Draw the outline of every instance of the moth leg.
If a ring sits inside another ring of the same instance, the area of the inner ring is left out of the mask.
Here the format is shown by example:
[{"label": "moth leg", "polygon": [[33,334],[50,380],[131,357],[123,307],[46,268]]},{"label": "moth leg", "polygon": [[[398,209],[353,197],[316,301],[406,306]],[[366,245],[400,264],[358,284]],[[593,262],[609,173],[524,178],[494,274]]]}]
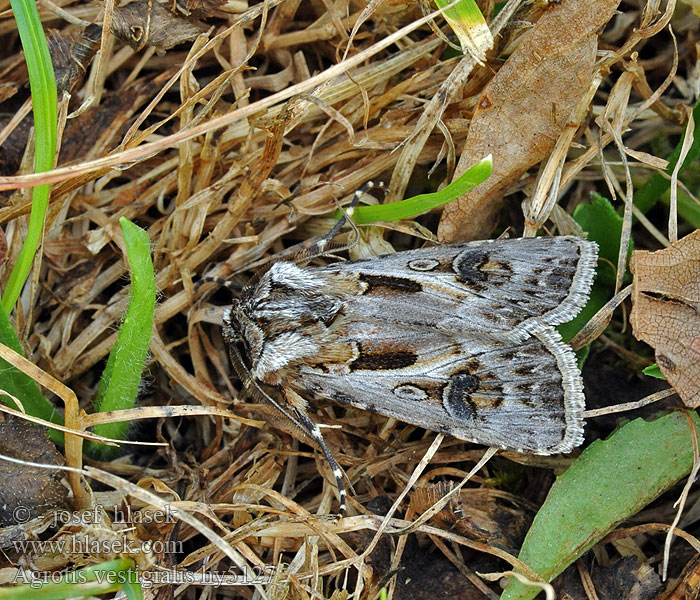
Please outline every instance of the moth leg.
[{"label": "moth leg", "polygon": [[284,389],[283,392],[294,415],[292,421],[299,425],[310,436],[314,439],[330,467],[335,478],[338,491],[340,504],[338,514],[342,517],[346,510],[346,490],[342,479],[343,475],[342,471],[326,443],[318,426],[306,413],[303,408],[305,404],[304,399],[295,392],[290,389]]}]

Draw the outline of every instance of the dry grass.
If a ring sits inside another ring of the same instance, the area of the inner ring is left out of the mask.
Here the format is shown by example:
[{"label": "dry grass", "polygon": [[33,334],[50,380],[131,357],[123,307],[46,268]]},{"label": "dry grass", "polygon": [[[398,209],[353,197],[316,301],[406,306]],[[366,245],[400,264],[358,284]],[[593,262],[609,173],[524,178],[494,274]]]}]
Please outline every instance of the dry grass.
[{"label": "dry grass", "polygon": [[[137,52],[121,41],[111,42],[75,88],[63,114],[72,113],[93,93],[92,104],[62,124],[62,148],[56,172],[33,176],[25,152],[28,121],[0,120],[0,188],[5,190],[0,216],[9,244],[7,265],[19,250],[30,205],[27,184],[43,180],[53,184],[41,265],[14,319],[32,362],[72,389],[88,414],[98,380],[128,301],[127,268],[120,247],[119,217],[125,216],[146,229],[152,242],[159,301],[139,410],[152,419],[135,424],[132,438],[169,444],[154,451],[127,445],[130,453],[114,463],[93,465],[123,480],[92,470],[93,502],[107,506],[166,506],[190,515],[182,523],[136,528],[136,538],[183,541],[184,553],[152,555],[141,564],[216,571],[277,564],[276,586],[266,586],[267,598],[320,598],[344,588],[371,599],[397,569],[420,570],[420,555],[445,556],[488,598],[498,597],[497,586],[480,581],[472,571],[501,571],[516,550],[529,517],[551,481],[571,458],[504,456],[536,467],[525,477],[512,461],[483,467],[463,503],[480,494],[500,497],[500,508],[483,508],[481,527],[456,527],[443,521],[421,526],[420,553],[402,536],[373,536],[382,527],[396,532],[428,507],[414,499],[401,506],[401,518],[384,524],[366,505],[373,497],[397,498],[436,436],[362,411],[321,404],[314,414],[353,487],[349,519],[333,520],[335,489],[331,472],[314,450],[295,441],[292,427],[266,406],[241,399],[216,323],[228,298],[224,290],[197,295],[193,285],[203,274],[243,280],[292,244],[328,230],[333,222],[323,218],[370,179],[386,181],[390,199],[436,189],[454,175],[482,91],[542,13],[556,8],[536,3],[523,7],[500,26],[495,48],[484,64],[446,55],[445,40],[452,32],[440,17],[410,32],[388,38],[422,16],[417,4],[386,3],[365,14],[361,4],[277,1],[249,8],[237,0],[218,6],[195,6],[182,43],[164,52],[147,45]],[[498,216],[518,236],[526,229],[519,201],[534,195],[527,222],[565,232],[577,229],[569,215],[591,190],[615,193],[624,207],[623,249],[632,231],[632,184],[664,164],[651,154],[668,155],[663,143],[683,131],[688,113],[675,105],[688,101],[697,82],[696,18],[681,8],[672,22],[677,49],[652,1],[626,1],[600,40],[596,62],[600,85],[579,109],[580,120],[565,143],[551,139],[551,151],[505,183],[498,193],[514,192]],[[5,112],[18,113],[26,102],[26,72],[5,3],[0,35],[13,52],[0,59],[0,94]],[[362,255],[409,247],[436,230],[436,214],[411,222],[364,229],[355,253]],[[463,478],[485,451],[449,438],[433,454],[418,484]],[[100,23],[105,15],[97,3],[64,3],[62,9],[78,20]],[[655,238],[666,242],[666,224],[651,217],[634,228],[640,246]],[[48,1],[40,10],[46,26],[76,37],[81,27],[51,14]],[[185,414],[188,405],[232,410],[242,420]],[[216,597],[252,597],[253,589],[242,587]],[[168,24],[159,35],[168,42],[180,31]],[[107,4],[108,20],[124,19]],[[439,91],[450,99],[432,107]],[[610,353],[600,353],[591,360],[611,361]],[[199,597],[195,586],[179,597]],[[541,105],[543,99],[524,96],[523,101]],[[154,407],[176,407],[165,416]],[[537,177],[549,159],[556,163]],[[624,329],[619,315],[612,329]],[[415,590],[399,597],[423,597]]]}]

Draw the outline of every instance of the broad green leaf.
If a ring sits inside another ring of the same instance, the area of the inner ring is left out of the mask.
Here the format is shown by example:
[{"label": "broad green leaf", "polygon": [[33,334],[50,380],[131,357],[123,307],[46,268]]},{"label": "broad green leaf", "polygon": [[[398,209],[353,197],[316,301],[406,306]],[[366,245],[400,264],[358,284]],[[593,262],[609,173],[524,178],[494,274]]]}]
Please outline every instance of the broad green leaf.
[{"label": "broad green leaf", "polygon": [[568,343],[595,314],[603,307],[610,297],[607,287],[594,283],[588,300],[586,304],[577,316],[572,320],[557,327],[557,328],[564,342]]},{"label": "broad green leaf", "polygon": [[665,380],[666,378],[660,370],[659,366],[655,363],[644,368],[642,371],[645,375],[659,379]]},{"label": "broad green leaf", "polygon": [[[693,445],[689,420],[683,412],[675,412],[650,422],[637,419],[626,424],[607,439],[595,441],[570,466],[556,481],[536,516],[520,551],[519,558],[549,582],[623,521],[629,518],[688,474],[693,464]],[[500,600],[532,600],[540,591],[512,579]],[[700,417],[692,412],[692,420],[697,432],[700,425]]]},{"label": "broad green leaf", "polygon": [[[592,194],[590,202],[579,205],[574,212],[574,218],[588,234],[588,239],[598,242],[599,248],[599,257],[604,260],[599,261],[596,278],[597,283],[604,284],[611,288],[615,286],[615,269],[618,259],[622,226],[622,219],[607,199],[597,194]],[[633,248],[631,243],[628,252],[628,258]]]}]

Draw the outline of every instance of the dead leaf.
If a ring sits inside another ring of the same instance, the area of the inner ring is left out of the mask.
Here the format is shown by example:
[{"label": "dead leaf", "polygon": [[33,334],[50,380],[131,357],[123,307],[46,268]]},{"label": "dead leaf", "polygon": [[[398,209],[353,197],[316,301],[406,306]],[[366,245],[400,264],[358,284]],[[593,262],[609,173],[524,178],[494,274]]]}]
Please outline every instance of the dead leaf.
[{"label": "dead leaf", "polygon": [[671,583],[667,592],[662,598],[656,600],[697,600],[700,595],[700,555],[695,555],[685,566],[679,578]]},{"label": "dead leaf", "polygon": [[[523,510],[508,507],[494,501],[494,497],[489,494],[489,490],[467,489],[461,491],[459,496],[452,500],[438,513],[433,517],[432,522],[443,529],[457,533],[470,539],[501,548],[507,551],[516,553],[522,542],[531,520]],[[451,482],[440,482],[433,485],[417,488],[411,497],[411,508],[420,515],[452,490]]]},{"label": "dead leaf", "polygon": [[4,230],[0,227],[0,267],[4,262],[6,257],[7,251],[7,242]]},{"label": "dead leaf", "polygon": [[[63,473],[59,470],[51,470],[0,460],[0,478],[5,484],[0,487],[0,523],[7,525],[20,524],[41,515],[54,508],[67,506],[68,489],[60,483]],[[65,461],[54,445],[48,438],[44,429],[15,417],[0,418],[0,453],[21,460],[49,465],[63,465]]]},{"label": "dead leaf", "polygon": [[200,22],[183,18],[173,13],[157,1],[138,0],[125,6],[115,8],[111,30],[112,34],[119,39],[127,43],[138,51],[147,46],[152,46],[162,50],[166,50],[186,41],[194,39],[206,29]]},{"label": "dead leaf", "polygon": [[231,12],[230,8],[227,9],[227,0],[177,0],[175,4],[176,9],[184,15],[195,17],[199,19],[203,19],[225,15],[227,12]]},{"label": "dead leaf", "polygon": [[651,345],[656,350],[656,360],[664,376],[676,390],[687,406],[694,408],[700,406],[700,321],[700,230],[696,230],[668,248],[654,252],[636,250],[631,257],[630,269],[634,275],[632,292],[633,310],[629,316],[635,337]]},{"label": "dead leaf", "polygon": [[18,91],[18,87],[16,83],[12,82],[2,82],[0,85],[0,103],[4,102],[9,99],[13,97]]},{"label": "dead leaf", "polygon": [[543,159],[551,152],[557,139],[568,123],[572,110],[587,91],[593,78],[598,32],[614,14],[620,0],[606,0],[592,3],[587,0],[570,0],[559,4],[552,4],[485,89],[474,112],[465,146],[455,173],[455,178],[490,152],[493,156],[493,174],[488,180],[444,208],[438,231],[438,239],[443,243],[487,238],[495,226],[498,212],[503,204],[502,195],[529,168]]}]

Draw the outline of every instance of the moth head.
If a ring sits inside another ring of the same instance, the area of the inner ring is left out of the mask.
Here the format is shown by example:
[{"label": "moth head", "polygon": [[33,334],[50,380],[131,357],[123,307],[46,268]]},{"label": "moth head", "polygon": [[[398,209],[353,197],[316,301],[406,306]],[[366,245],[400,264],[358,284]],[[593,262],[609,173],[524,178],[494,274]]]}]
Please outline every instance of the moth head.
[{"label": "moth head", "polygon": [[225,312],[223,318],[223,327],[222,331],[224,340],[230,349],[237,349],[239,354],[246,357],[250,360],[251,366],[254,367],[260,357],[264,344],[264,337],[261,328],[251,319],[240,300],[234,299],[233,303]]},{"label": "moth head", "polygon": [[256,285],[250,285],[244,287],[218,277],[205,276],[195,286],[196,292],[200,285],[206,282],[213,282],[231,291],[234,296],[231,306],[225,310],[223,317],[223,327],[222,332],[224,340],[229,349],[232,361],[243,363],[243,357],[247,357],[254,366],[262,350],[263,342],[263,335],[260,329],[249,316],[250,310],[250,297],[255,294],[250,289]]}]

